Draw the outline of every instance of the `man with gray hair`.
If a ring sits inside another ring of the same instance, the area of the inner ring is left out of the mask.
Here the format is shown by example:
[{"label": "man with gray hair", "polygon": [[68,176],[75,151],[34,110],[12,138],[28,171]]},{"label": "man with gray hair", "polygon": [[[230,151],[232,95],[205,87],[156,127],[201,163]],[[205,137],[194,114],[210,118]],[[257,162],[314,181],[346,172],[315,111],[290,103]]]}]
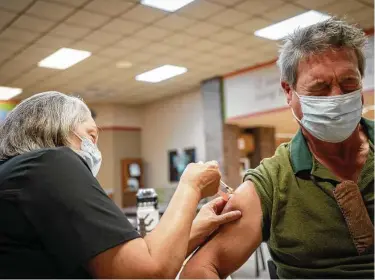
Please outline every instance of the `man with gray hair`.
[{"label": "man with gray hair", "polygon": [[365,66],[364,49],[367,40],[363,31],[338,19],[333,18],[296,31],[287,37],[281,50],[278,62],[281,73],[281,85],[294,117],[301,127],[291,142],[279,146],[273,157],[264,159],[258,167],[247,171],[243,183],[236,191],[223,212],[235,209],[242,210],[242,219],[222,227],[193,257],[187,264],[181,276],[188,278],[225,278],[240,267],[263,241],[267,242],[279,278],[374,278],[374,122],[361,118],[363,105],[362,82]]}]

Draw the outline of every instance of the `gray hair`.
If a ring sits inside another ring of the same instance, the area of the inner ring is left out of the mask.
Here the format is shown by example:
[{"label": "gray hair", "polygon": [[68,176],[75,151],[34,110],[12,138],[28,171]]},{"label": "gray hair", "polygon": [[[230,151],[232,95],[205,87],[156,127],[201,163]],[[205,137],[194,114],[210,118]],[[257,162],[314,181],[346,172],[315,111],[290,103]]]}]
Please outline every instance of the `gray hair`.
[{"label": "gray hair", "polygon": [[343,21],[336,18],[331,18],[326,20],[302,29],[298,29],[293,33],[287,36],[282,47],[281,46],[279,58],[277,62],[281,72],[281,79],[294,87],[297,81],[297,71],[299,63],[302,59],[312,54],[321,52],[329,48],[335,49],[336,48],[347,47],[353,49],[357,57],[359,70],[362,78],[364,74],[365,66],[364,48],[367,42],[366,34],[360,29]]},{"label": "gray hair", "polygon": [[69,136],[78,124],[88,120],[91,114],[90,110],[84,102],[77,97],[70,96],[57,92],[51,91],[34,95],[24,100],[9,113],[5,120],[0,126],[0,159],[5,159],[31,151],[44,148],[50,148],[62,146],[69,146]]}]

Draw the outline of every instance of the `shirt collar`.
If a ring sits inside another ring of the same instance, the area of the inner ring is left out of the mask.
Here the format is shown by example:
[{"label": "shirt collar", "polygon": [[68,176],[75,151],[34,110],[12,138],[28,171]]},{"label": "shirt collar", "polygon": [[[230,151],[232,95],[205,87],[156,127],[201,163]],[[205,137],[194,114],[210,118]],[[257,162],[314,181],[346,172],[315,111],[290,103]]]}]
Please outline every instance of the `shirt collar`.
[{"label": "shirt collar", "polygon": [[[291,141],[290,155],[291,159],[292,167],[295,174],[296,174],[302,171],[307,171],[311,172],[313,169],[313,157],[309,149],[306,141],[302,133],[300,128]],[[372,144],[374,142],[374,121],[367,119],[361,118],[360,122],[365,128],[368,137]]]}]

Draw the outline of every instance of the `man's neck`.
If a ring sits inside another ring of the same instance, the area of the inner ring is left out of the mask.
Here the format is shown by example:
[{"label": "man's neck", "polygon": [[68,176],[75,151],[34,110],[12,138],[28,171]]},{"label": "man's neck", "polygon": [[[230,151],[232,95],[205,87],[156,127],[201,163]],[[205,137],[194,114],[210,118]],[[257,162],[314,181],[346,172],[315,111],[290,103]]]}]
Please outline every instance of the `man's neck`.
[{"label": "man's neck", "polygon": [[358,126],[349,138],[339,143],[331,143],[322,141],[316,138],[303,128],[302,129],[303,134],[308,144],[310,150],[317,160],[328,168],[337,176],[342,179],[351,180],[356,181],[366,160],[368,152],[368,139],[361,125]]}]

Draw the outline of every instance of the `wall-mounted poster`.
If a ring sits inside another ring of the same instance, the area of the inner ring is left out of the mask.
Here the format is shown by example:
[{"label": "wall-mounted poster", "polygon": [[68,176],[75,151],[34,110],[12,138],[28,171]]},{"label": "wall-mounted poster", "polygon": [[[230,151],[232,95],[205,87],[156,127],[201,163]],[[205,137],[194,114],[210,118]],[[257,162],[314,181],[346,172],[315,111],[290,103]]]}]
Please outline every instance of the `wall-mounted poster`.
[{"label": "wall-mounted poster", "polygon": [[195,148],[188,148],[179,152],[176,150],[172,150],[168,152],[169,160],[169,178],[170,182],[178,182],[183,172],[188,164],[196,161],[196,157]]},{"label": "wall-mounted poster", "polygon": [[0,123],[5,120],[5,119],[7,115],[16,105],[15,103],[3,102],[0,101]]}]

